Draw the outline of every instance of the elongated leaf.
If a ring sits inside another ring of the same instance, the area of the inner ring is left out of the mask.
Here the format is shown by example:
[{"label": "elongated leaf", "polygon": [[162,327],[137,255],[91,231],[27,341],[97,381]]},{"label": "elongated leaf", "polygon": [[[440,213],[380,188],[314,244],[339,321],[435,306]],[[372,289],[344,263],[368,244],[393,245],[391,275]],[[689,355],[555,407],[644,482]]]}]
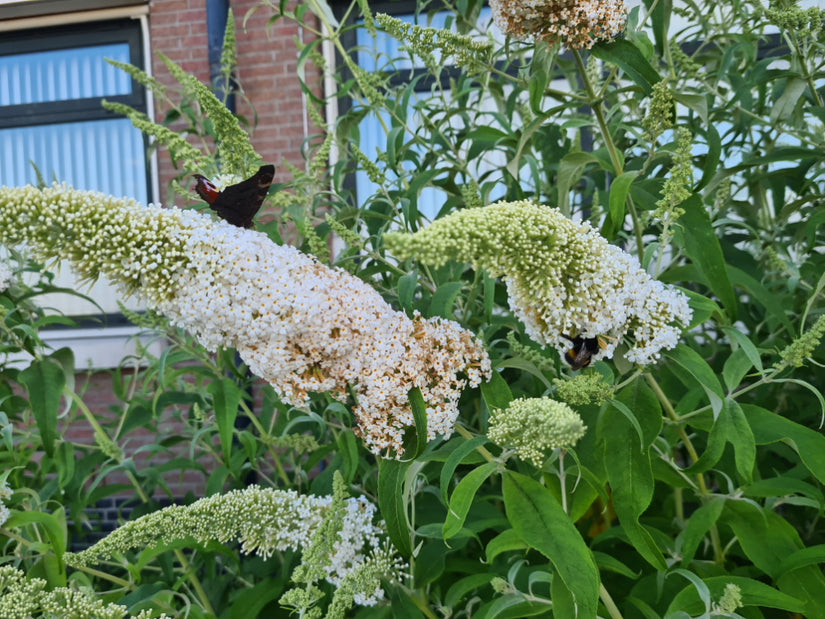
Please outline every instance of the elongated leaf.
[{"label": "elongated leaf", "polygon": [[508,471],[503,477],[503,495],[508,520],[522,539],[549,559],[575,600],[577,616],[582,619],[596,618],[600,583],[598,570],[592,555],[578,531],[550,491],[534,480],[518,473]]},{"label": "elongated leaf", "polygon": [[825,617],[825,598],[822,594],[825,589],[825,578],[817,565],[808,565],[786,572],[780,570],[783,561],[804,547],[797,532],[789,522],[771,510],[761,508],[747,501],[728,501],[722,517],[734,532],[744,553],[757,568],[773,578],[781,591],[805,603],[804,617]]},{"label": "elongated leaf", "polygon": [[487,563],[491,563],[500,553],[516,550],[521,550],[526,548],[527,544],[518,534],[515,529],[507,529],[491,540],[486,546],[485,555]]},{"label": "elongated leaf", "polygon": [[651,94],[653,86],[661,80],[660,76],[645,58],[641,51],[630,41],[626,39],[617,39],[609,43],[599,43],[591,49],[592,55],[608,63],[619,66],[646,94]]},{"label": "elongated leaf", "polygon": [[571,189],[578,181],[587,165],[594,163],[599,163],[598,158],[591,153],[577,152],[572,152],[564,156],[561,160],[558,167],[557,180],[558,207],[562,213],[569,213],[569,193]]},{"label": "elongated leaf", "polygon": [[699,354],[683,344],[679,344],[672,350],[665,352],[665,356],[686,370],[706,392],[715,415],[722,409],[724,395],[722,386],[713,370]]},{"label": "elongated leaf", "polygon": [[698,547],[705,535],[717,521],[722,512],[725,502],[725,498],[721,496],[714,496],[706,503],[694,511],[691,515],[682,534],[682,565],[687,566],[691,563]]},{"label": "elongated leaf", "polygon": [[623,173],[611,181],[608,201],[610,218],[612,225],[610,230],[602,229],[602,234],[608,238],[613,238],[621,229],[625,216],[625,208],[627,199],[631,185],[640,172],[633,171]]},{"label": "elongated leaf", "polygon": [[485,586],[496,576],[492,573],[482,573],[468,576],[460,579],[450,586],[445,597],[445,603],[448,608],[456,607],[460,601],[464,599],[466,595],[474,590]]},{"label": "elongated leaf", "polygon": [[497,470],[499,464],[495,462],[488,462],[472,471],[461,480],[451,495],[448,512],[442,530],[443,537],[445,541],[454,536],[461,530],[474,497],[482,483]]},{"label": "elongated leaf", "polygon": [[378,485],[378,504],[381,515],[385,522],[389,538],[401,556],[408,557],[413,553],[403,492],[404,480],[411,463],[382,459],[379,464]]},{"label": "elongated leaf", "polygon": [[481,384],[481,392],[485,403],[489,411],[496,409],[505,409],[513,399],[510,389],[506,382],[498,372],[494,371],[489,382]]},{"label": "elongated leaf", "polygon": [[713,228],[707,211],[700,196],[694,194],[681,204],[684,212],[680,220],[683,225],[685,240],[685,251],[703,275],[711,290],[719,299],[731,318],[735,320],[737,313],[736,298],[728,276],[725,259],[717,236]]},{"label": "elongated leaf", "polygon": [[452,478],[454,471],[468,455],[474,452],[476,448],[488,442],[487,436],[481,435],[459,445],[450,455],[446,460],[442,468],[440,475],[440,486],[442,499],[446,505],[448,501],[449,482]]},{"label": "elongated leaf", "polygon": [[54,444],[57,437],[56,431],[60,400],[62,391],[65,385],[65,375],[62,367],[47,358],[39,360],[33,360],[29,367],[18,373],[18,380],[26,389],[45,453],[50,456],[54,456]]},{"label": "elongated leaf", "polygon": [[742,404],[741,408],[753,431],[755,443],[760,445],[783,441],[787,443],[798,453],[803,465],[815,476],[820,483],[825,484],[825,436],[816,431],[801,425],[765,409],[754,405]]},{"label": "elongated leaf", "polygon": [[212,402],[219,434],[224,462],[229,465],[231,457],[232,441],[235,422],[242,397],[242,393],[236,383],[229,376],[219,380],[215,380],[207,386],[207,391],[212,397]]},{"label": "elongated leaf", "polygon": [[64,512],[61,510],[52,514],[35,511],[13,511],[3,525],[6,529],[11,529],[25,525],[34,524],[40,525],[40,531],[45,533],[49,546],[56,556],[61,574],[61,583],[52,583],[56,586],[66,586],[63,560],[63,556],[66,550],[66,529]]},{"label": "elongated leaf", "polygon": [[434,316],[439,316],[450,319],[453,318],[453,307],[456,298],[464,286],[464,282],[449,282],[440,286],[433,294],[430,305],[430,314]]},{"label": "elongated leaf", "polygon": [[410,403],[414,421],[414,426],[406,430],[404,438],[405,460],[413,460],[419,456],[426,448],[427,442],[427,423],[426,404],[421,393],[420,389],[416,387],[410,390],[408,394],[408,398]]},{"label": "elongated leaf", "polygon": [[[703,583],[709,592],[712,600],[719,600],[728,584],[733,584],[741,590],[743,607],[769,607],[796,613],[804,611],[804,605],[797,599],[756,580],[739,576],[726,575],[703,579]],[[688,586],[674,596],[664,616],[669,616],[681,610],[691,616],[698,616],[705,612],[705,602],[699,599],[699,594],[694,586]]]},{"label": "elongated leaf", "polygon": [[[613,505],[623,529],[633,546],[641,556],[657,569],[667,569],[664,557],[650,534],[639,522],[640,517],[650,504],[653,495],[654,481],[647,442],[640,450],[637,432],[626,416],[614,408],[608,408],[603,414],[599,427],[599,432],[605,446],[604,461],[613,495]],[[627,407],[646,418],[656,413],[660,425],[661,415],[654,397],[648,393],[637,391],[628,398]]]},{"label": "elongated leaf", "polygon": [[825,544],[821,544],[814,546],[805,548],[790,555],[785,558],[779,568],[780,573],[791,571],[805,566],[814,565],[825,563]]}]

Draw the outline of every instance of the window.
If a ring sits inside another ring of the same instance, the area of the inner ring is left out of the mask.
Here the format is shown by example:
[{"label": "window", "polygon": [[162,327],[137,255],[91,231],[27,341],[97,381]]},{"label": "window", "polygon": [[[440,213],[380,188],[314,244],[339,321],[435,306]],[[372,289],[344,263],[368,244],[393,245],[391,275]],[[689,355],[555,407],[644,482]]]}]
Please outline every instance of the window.
[{"label": "window", "polygon": [[[79,188],[134,198],[143,203],[155,200],[146,140],[129,121],[102,108],[102,99],[122,102],[148,114],[149,106],[145,90],[125,73],[106,62],[107,58],[143,67],[145,19],[124,18],[93,21],[94,13],[61,15],[51,21],[80,23],[51,27],[26,27],[33,22],[24,20],[19,30],[9,30],[6,21],[0,41],[0,185],[17,186],[37,183],[38,171],[46,183],[56,180]],[[78,366],[113,367],[129,351],[123,346],[136,331],[119,313],[119,295],[102,281],[89,290],[85,288],[79,290],[96,301],[99,307],[72,295],[49,295],[38,299],[43,305],[80,318],[81,328],[52,330],[42,334],[56,348],[69,345],[74,351]],[[68,267],[60,269],[57,285],[78,290]],[[137,302],[129,302],[130,309],[141,309]],[[143,6],[135,11],[135,15],[146,14]]]}]

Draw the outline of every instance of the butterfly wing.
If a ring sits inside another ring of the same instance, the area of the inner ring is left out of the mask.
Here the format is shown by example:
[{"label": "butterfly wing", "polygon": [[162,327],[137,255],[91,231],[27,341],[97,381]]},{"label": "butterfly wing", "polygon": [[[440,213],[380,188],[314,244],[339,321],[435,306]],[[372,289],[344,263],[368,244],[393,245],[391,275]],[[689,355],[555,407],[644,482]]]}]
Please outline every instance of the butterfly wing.
[{"label": "butterfly wing", "polygon": [[234,185],[229,186],[219,193],[212,202],[198,191],[199,195],[205,199],[221,218],[233,225],[244,228],[251,228],[253,218],[260,208],[272,183],[274,176],[275,169],[273,165],[263,165],[252,177]]},{"label": "butterfly wing", "polygon": [[211,205],[216,200],[220,193],[216,186],[203,176],[195,173],[194,177],[196,180],[195,190],[204,201]]}]

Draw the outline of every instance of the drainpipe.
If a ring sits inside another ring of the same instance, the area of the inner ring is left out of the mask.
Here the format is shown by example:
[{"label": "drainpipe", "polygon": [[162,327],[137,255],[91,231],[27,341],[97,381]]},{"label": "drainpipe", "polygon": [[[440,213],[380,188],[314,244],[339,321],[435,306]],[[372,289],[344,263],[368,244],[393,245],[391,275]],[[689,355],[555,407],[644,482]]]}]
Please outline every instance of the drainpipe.
[{"label": "drainpipe", "polygon": [[[227,23],[227,15],[229,8],[229,0],[206,0],[207,22],[208,56],[211,83],[215,92],[219,99],[223,99],[224,95],[229,89],[230,84],[225,84],[220,72],[220,67],[223,39]],[[235,113],[235,100],[234,95],[230,93],[226,99],[226,106],[231,112]]]}]

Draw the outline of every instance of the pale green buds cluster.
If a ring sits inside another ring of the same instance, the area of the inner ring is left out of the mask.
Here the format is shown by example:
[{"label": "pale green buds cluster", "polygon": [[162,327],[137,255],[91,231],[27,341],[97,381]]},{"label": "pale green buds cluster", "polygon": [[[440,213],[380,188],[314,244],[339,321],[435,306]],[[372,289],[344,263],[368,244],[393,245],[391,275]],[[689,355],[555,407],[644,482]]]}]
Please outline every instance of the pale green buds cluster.
[{"label": "pale green buds cluster", "polygon": [[521,459],[532,463],[537,468],[541,466],[546,456],[546,451],[555,448],[572,447],[585,433],[587,429],[579,415],[564,403],[547,398],[520,398],[511,402],[506,409],[494,409],[490,415],[487,437],[498,446],[514,448]]},{"label": "pale green buds cluster", "polygon": [[781,369],[788,366],[797,367],[803,366],[807,360],[819,345],[825,333],[825,314],[819,317],[811,328],[783,349],[780,353],[781,361],[774,365],[776,368]]},{"label": "pale green buds cluster", "polygon": [[717,613],[729,615],[734,612],[743,605],[741,590],[737,585],[728,582],[722,595],[717,603],[713,605],[713,610]]},{"label": "pale green buds cluster", "polygon": [[[125,606],[104,603],[86,592],[63,587],[47,590],[48,582],[40,578],[27,578],[24,572],[9,565],[0,566],[0,616],[4,619],[29,619],[34,616],[43,617],[65,618],[124,619],[128,617],[136,619],[147,619],[153,615],[153,611],[145,610],[136,615],[127,614]],[[164,612],[155,619],[169,619]]]},{"label": "pale green buds cluster", "polygon": [[556,397],[573,406],[580,406],[591,404],[600,405],[612,397],[613,389],[611,385],[607,383],[602,375],[596,372],[580,373],[573,377],[562,379],[554,379],[554,384],[556,388]]},{"label": "pale green buds cluster", "polygon": [[380,13],[375,16],[378,25],[394,38],[404,42],[411,52],[423,59],[428,66],[435,66],[439,63],[443,64],[447,62],[446,58],[453,58],[457,65],[472,68],[489,61],[492,44],[489,40],[478,40],[466,35],[461,35],[448,30],[425,27],[410,24],[385,14]]},{"label": "pale green buds cluster", "polygon": [[609,243],[587,222],[575,223],[557,209],[525,201],[501,203],[452,213],[414,234],[388,233],[384,237],[387,250],[400,259],[415,258],[423,263],[438,267],[451,259],[471,263],[476,268],[485,268],[492,276],[502,276],[507,285],[510,307],[524,324],[527,335],[539,344],[553,346],[563,355],[570,347],[569,337],[603,338],[603,347],[593,356],[594,360],[611,356],[619,342],[626,338],[634,343],[625,354],[628,361],[646,365],[659,358],[661,350],[676,347],[680,331],[676,323],[687,324],[691,315],[686,296],[651,278],[640,266],[636,258]]},{"label": "pale green buds cluster", "polygon": [[666,80],[662,80],[654,85],[650,98],[650,102],[647,113],[642,121],[642,126],[645,131],[645,137],[649,142],[654,143],[663,132],[673,127],[674,102],[672,93]]}]

